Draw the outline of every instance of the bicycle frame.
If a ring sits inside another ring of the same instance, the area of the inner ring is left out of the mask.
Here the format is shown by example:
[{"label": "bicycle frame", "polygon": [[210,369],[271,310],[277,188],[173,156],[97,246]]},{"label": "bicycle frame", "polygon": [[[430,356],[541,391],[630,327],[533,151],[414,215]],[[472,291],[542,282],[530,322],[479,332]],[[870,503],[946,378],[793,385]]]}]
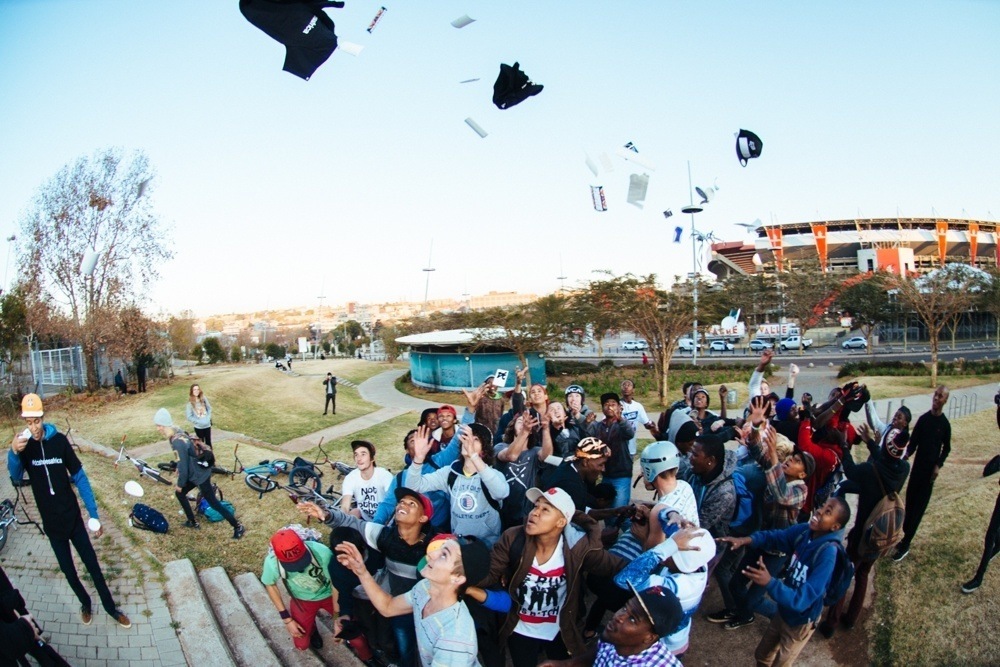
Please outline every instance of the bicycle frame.
[{"label": "bicycle frame", "polygon": [[171,486],[171,482],[163,477],[156,469],[150,466],[143,460],[131,457],[126,451],[124,445],[127,435],[122,438],[118,457],[113,464],[116,469],[122,461],[127,461],[135,466],[140,475],[147,477],[153,480]]}]

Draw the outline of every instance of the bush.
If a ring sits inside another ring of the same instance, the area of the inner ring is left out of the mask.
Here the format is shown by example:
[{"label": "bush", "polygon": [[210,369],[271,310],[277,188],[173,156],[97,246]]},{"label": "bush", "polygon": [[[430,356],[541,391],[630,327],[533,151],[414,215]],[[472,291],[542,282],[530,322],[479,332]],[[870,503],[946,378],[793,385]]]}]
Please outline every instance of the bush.
[{"label": "bush", "polygon": [[274,359],[283,359],[286,354],[286,348],[275,343],[268,343],[265,348],[265,354]]},{"label": "bush", "polygon": [[240,347],[234,345],[230,351],[230,358],[232,362],[238,363],[242,361],[242,353]]},{"label": "bush", "polygon": [[204,354],[204,350],[202,344],[195,344],[191,350],[190,354],[192,359],[196,361],[200,365]]},{"label": "bush", "polygon": [[[845,363],[838,374],[838,378],[848,377],[869,376],[930,376],[930,365],[918,362],[896,361],[858,361]],[[1000,360],[983,360],[971,361],[960,358],[952,362],[938,361],[938,376],[969,375],[987,375],[1000,373]]]},{"label": "bush", "polygon": [[209,337],[202,342],[202,346],[206,355],[207,355],[209,364],[213,364],[225,361],[227,356],[218,339],[214,337]]},{"label": "bush", "polygon": [[565,360],[553,360],[547,359],[545,362],[545,372],[547,376],[553,376],[566,375],[573,376],[590,373],[594,372],[597,368],[594,364],[587,362]]}]

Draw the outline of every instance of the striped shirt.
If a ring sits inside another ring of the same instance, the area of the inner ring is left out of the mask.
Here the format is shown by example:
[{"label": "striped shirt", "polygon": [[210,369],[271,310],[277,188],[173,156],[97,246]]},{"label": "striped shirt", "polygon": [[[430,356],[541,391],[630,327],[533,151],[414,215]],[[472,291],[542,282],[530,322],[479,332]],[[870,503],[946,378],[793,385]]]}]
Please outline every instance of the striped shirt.
[{"label": "striped shirt", "polygon": [[480,667],[477,659],[478,645],[474,622],[464,602],[460,601],[424,618],[422,611],[430,599],[429,591],[430,583],[426,580],[421,580],[409,591],[405,594],[407,601],[412,605],[418,652],[423,667]]}]

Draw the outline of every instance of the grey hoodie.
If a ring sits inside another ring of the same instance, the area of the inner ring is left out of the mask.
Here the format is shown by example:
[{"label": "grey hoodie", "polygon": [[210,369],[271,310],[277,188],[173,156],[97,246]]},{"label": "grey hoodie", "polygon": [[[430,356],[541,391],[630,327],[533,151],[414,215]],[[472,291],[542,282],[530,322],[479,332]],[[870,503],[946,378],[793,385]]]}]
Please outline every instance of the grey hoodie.
[{"label": "grey hoodie", "polygon": [[[422,476],[423,465],[410,464],[405,479],[405,486],[418,492],[443,491],[449,494],[451,510],[451,529],[454,534],[461,536],[474,536],[485,542],[488,547],[492,547],[501,534],[501,522],[499,512],[491,507],[482,490],[484,484],[494,500],[501,501],[509,495],[510,488],[503,474],[497,470],[488,466],[481,472],[468,477],[459,472],[452,487],[448,488],[448,478],[452,468],[448,467],[439,469],[426,476]],[[461,458],[456,466],[461,465]]]},{"label": "grey hoodie", "polygon": [[678,478],[688,482],[693,489],[697,502],[701,528],[706,529],[716,538],[729,535],[729,525],[735,513],[737,497],[732,475],[736,467],[737,457],[736,452],[727,449],[725,453],[723,469],[715,478],[706,484],[702,481],[701,477],[692,471],[689,460],[682,457],[678,471]]}]

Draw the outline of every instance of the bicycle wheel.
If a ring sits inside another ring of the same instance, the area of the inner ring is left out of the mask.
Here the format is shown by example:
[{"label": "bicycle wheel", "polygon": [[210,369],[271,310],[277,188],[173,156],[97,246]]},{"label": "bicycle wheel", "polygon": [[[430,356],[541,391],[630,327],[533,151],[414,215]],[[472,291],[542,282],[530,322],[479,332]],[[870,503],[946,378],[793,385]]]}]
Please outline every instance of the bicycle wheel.
[{"label": "bicycle wheel", "polygon": [[280,474],[288,474],[295,467],[293,462],[287,459],[272,459],[270,463],[277,471]]},{"label": "bicycle wheel", "polygon": [[0,526],[0,553],[5,546],[7,540],[8,534],[8,525]]},{"label": "bicycle wheel", "polygon": [[267,493],[277,488],[278,488],[278,483],[266,476],[255,474],[250,474],[245,477],[246,486],[259,493]]},{"label": "bicycle wheel", "polygon": [[174,485],[172,482],[153,470],[150,469],[143,472],[148,477],[160,483],[170,486]]},{"label": "bicycle wheel", "polygon": [[305,466],[300,466],[292,469],[289,473],[289,485],[293,487],[300,487],[312,490],[316,490],[320,487],[321,479],[320,475],[314,470]]}]

